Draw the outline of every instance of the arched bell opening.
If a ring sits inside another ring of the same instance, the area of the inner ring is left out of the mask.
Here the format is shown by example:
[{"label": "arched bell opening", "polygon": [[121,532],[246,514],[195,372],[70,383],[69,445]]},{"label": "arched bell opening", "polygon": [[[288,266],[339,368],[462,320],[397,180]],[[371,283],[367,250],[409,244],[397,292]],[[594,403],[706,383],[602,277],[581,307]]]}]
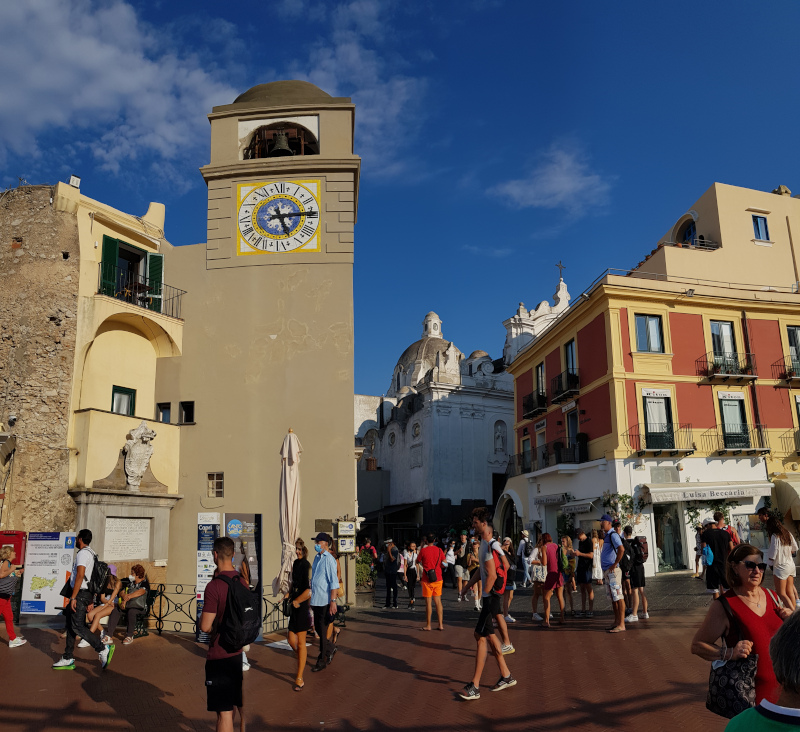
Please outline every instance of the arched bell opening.
[{"label": "arched bell opening", "polygon": [[268,157],[319,155],[319,144],[315,136],[306,128],[298,124],[291,125],[284,122],[279,122],[259,127],[253,132],[249,143],[243,150],[243,160],[268,158]]}]

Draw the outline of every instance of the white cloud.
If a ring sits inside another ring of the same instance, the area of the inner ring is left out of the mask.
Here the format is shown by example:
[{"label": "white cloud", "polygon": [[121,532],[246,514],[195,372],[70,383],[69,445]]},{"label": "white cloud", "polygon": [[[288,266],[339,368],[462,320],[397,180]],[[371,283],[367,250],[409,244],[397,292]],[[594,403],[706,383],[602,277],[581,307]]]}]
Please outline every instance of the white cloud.
[{"label": "white cloud", "polygon": [[505,258],[513,253],[513,249],[509,248],[486,248],[473,245],[464,245],[463,249],[472,254],[486,257],[497,258]]},{"label": "white cloud", "polygon": [[419,133],[422,125],[422,110],[427,84],[426,79],[397,73],[396,69],[406,65],[402,57],[390,58],[382,47],[384,38],[390,33],[392,4],[373,0],[349,0],[329,12],[330,31],[327,38],[312,46],[306,61],[296,61],[290,68],[293,77],[306,79],[334,96],[350,96],[356,105],[356,150],[364,159],[366,171],[374,175],[393,176],[420,162],[409,160],[406,150]]},{"label": "white cloud", "polygon": [[608,203],[613,177],[603,176],[591,169],[587,158],[578,147],[556,143],[540,155],[540,160],[526,177],[515,180],[510,180],[492,187],[488,192],[506,199],[508,203],[516,206],[549,209],[564,209],[574,216],[581,216],[592,210],[602,209]]},{"label": "white cloud", "polygon": [[[38,137],[62,132],[65,138],[75,141],[74,131],[92,131],[78,147],[88,148],[105,170],[117,173],[126,162],[154,154],[164,161],[176,161],[192,149],[205,149],[208,135],[206,115],[213,105],[231,103],[237,92],[222,79],[205,70],[196,56],[174,52],[175,44],[165,43],[164,34],[141,22],[132,6],[122,0],[95,2],[91,0],[30,0],[0,4],[0,65],[5,71],[0,77],[0,145],[21,156],[39,156]],[[97,130],[106,130],[98,138]]]}]

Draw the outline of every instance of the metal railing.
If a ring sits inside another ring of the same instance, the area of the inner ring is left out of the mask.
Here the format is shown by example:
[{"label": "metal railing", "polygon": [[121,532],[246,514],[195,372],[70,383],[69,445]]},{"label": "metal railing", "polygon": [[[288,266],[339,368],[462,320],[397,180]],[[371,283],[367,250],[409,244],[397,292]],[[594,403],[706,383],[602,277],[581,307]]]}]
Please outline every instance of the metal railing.
[{"label": "metal railing", "polygon": [[579,372],[577,368],[572,368],[564,371],[551,379],[551,401],[554,403],[568,400],[578,393],[580,387]]},{"label": "metal railing", "polygon": [[524,396],[522,402],[522,419],[530,419],[547,411],[547,398],[545,393],[541,392],[534,392]]},{"label": "metal railing", "polygon": [[772,378],[779,380],[786,380],[791,381],[796,379],[800,379],[800,357],[796,356],[788,355],[772,364]]},{"label": "metal railing", "polygon": [[731,380],[753,380],[758,378],[756,370],[756,362],[754,354],[737,352],[725,353],[716,353],[712,351],[695,360],[697,376],[703,376],[710,379],[726,381]]},{"label": "metal railing", "polygon": [[181,300],[186,291],[162,283],[160,279],[156,280],[143,275],[136,274],[109,262],[101,262],[99,266],[98,283],[98,293],[112,297],[146,309],[176,318],[181,318]]},{"label": "metal railing", "polygon": [[[159,584],[157,587],[158,593],[154,600],[149,616],[154,619],[156,631],[160,634],[165,630],[169,632],[197,632],[197,594],[195,585],[173,584]],[[288,625],[288,618],[283,615],[280,603],[276,603],[262,595],[263,615],[262,625],[264,634],[273,633],[285,629]]]},{"label": "metal railing", "polygon": [[650,453],[656,456],[664,452],[674,455],[680,453],[691,454],[696,450],[692,438],[692,424],[656,423],[652,424],[635,424],[624,435],[625,443],[629,449],[635,452],[640,456]]},{"label": "metal railing", "polygon": [[781,448],[781,452],[786,455],[800,454],[800,430],[792,429],[785,432],[780,435]]},{"label": "metal railing", "polygon": [[661,242],[666,246],[670,246],[680,248],[698,249],[702,250],[711,251],[721,248],[722,244],[705,238],[701,235],[691,240],[691,242],[683,242],[667,241]]},{"label": "metal railing", "polygon": [[719,455],[730,454],[734,455],[743,454],[766,454],[771,452],[768,440],[766,429],[764,425],[733,424],[721,425],[719,429],[712,429],[703,434],[703,438],[707,452],[715,452]]},{"label": "metal railing", "polygon": [[513,477],[532,472],[534,463],[532,453],[518,453],[510,456],[507,466],[506,473],[508,477]]},{"label": "metal railing", "polygon": [[576,443],[567,446],[563,440],[557,440],[535,447],[532,452],[512,455],[509,459],[506,472],[509,477],[513,477],[561,464],[576,464],[588,461],[588,450],[585,444]]}]

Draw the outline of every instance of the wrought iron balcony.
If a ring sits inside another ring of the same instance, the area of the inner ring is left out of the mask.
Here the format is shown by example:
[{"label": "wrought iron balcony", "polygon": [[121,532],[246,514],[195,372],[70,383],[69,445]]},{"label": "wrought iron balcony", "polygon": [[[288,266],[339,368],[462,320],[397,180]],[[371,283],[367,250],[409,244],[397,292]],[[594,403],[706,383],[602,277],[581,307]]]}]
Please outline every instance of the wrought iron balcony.
[{"label": "wrought iron balcony", "polygon": [[691,424],[682,424],[665,423],[661,424],[637,424],[631,427],[624,436],[627,446],[639,456],[650,455],[654,457],[663,454],[673,456],[681,454],[690,455],[694,453],[696,448],[692,440],[692,429]]},{"label": "wrought iron balcony", "polygon": [[521,453],[510,456],[506,471],[507,477],[513,477],[532,472],[535,468],[533,466],[533,457],[532,453]]},{"label": "wrought iron balcony", "polygon": [[745,454],[749,455],[768,454],[772,451],[769,445],[765,425],[726,424],[705,433],[706,448],[708,452],[715,452],[719,455],[736,455]]},{"label": "wrought iron balcony", "polygon": [[572,368],[565,371],[551,379],[551,402],[556,403],[569,400],[578,394],[580,386],[579,373],[578,368]]},{"label": "wrought iron balcony", "polygon": [[98,294],[106,295],[152,311],[176,318],[181,318],[181,300],[186,291],[162,283],[160,279],[156,280],[143,275],[136,274],[109,262],[104,261],[99,264]]},{"label": "wrought iron balcony", "polygon": [[800,454],[800,430],[792,429],[783,433],[780,437],[782,454],[789,455],[793,455]]},{"label": "wrought iron balcony", "polygon": [[772,364],[772,375],[775,380],[785,380],[791,382],[800,382],[800,357],[796,356],[788,355]]},{"label": "wrought iron balcony", "polygon": [[523,397],[522,408],[522,419],[531,419],[547,411],[547,398],[545,393],[541,392],[534,392]]},{"label": "wrought iron balcony", "polygon": [[725,382],[731,380],[737,381],[754,380],[758,378],[756,371],[756,363],[754,355],[750,353],[741,353],[735,352],[720,354],[712,351],[702,356],[696,360],[696,367],[697,375],[706,377],[710,380]]}]

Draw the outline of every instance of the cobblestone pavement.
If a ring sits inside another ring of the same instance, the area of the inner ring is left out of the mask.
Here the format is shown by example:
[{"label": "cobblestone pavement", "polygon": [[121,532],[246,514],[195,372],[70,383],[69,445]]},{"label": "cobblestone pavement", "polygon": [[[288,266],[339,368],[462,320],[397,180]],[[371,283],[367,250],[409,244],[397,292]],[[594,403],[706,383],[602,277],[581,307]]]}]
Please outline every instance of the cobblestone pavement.
[{"label": "cobblestone pavement", "polygon": [[[496,694],[487,689],[499,676],[494,660],[487,661],[480,701],[462,702],[455,694],[472,676],[474,651],[472,629],[477,615],[471,603],[456,603],[454,591],[445,591],[445,632],[420,632],[422,611],[368,609],[352,613],[333,664],[319,675],[306,671],[306,689],[293,693],[294,660],[290,653],[255,644],[249,655],[253,667],[245,676],[245,707],[249,730],[436,730],[442,732],[469,730],[509,732],[519,730],[723,730],[726,721],[707,712],[704,705],[709,665],[689,654],[689,644],[709,602],[701,584],[684,573],[647,582],[652,618],[630,626],[628,633],[607,635],[608,603],[598,591],[597,616],[590,620],[568,618],[566,625],[541,630],[530,621],[530,592],[517,593],[511,610],[520,620],[510,627],[516,653],[506,658],[519,685]],[[0,728],[6,732],[44,732],[60,730],[212,730],[213,715],[205,711],[203,668],[205,649],[183,634],[151,635],[123,648],[119,640],[112,664],[103,673],[92,649],[76,649],[77,670],[55,672],[49,668],[64,646],[54,630],[29,628],[24,633],[30,644],[13,650],[0,643],[3,692],[0,698]]]}]

